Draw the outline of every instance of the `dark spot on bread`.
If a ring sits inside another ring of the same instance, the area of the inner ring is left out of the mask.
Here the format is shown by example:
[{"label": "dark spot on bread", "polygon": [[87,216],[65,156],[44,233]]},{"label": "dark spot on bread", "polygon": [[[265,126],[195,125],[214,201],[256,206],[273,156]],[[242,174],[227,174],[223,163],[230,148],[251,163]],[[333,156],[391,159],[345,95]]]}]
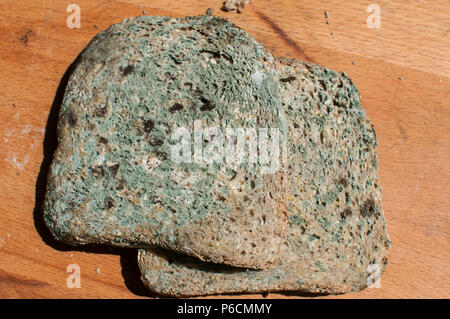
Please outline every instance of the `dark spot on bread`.
[{"label": "dark spot on bread", "polygon": [[91,172],[95,178],[99,178],[104,176],[105,175],[105,171],[103,167],[101,166],[91,167]]},{"label": "dark spot on bread", "polygon": [[182,63],[179,59],[172,55],[169,55],[169,57],[173,60],[175,64],[180,65]]},{"label": "dark spot on bread", "polygon": [[223,53],[221,56],[231,64],[235,63],[234,62],[233,58],[231,58],[233,57],[227,54]]},{"label": "dark spot on bread", "polygon": [[120,164],[115,164],[109,167],[108,168],[109,171],[113,177],[116,177],[120,166]]},{"label": "dark spot on bread", "polygon": [[158,151],[154,154],[156,154],[156,157],[162,160],[167,160],[168,157],[166,153],[161,151]]},{"label": "dark spot on bread", "polygon": [[203,97],[200,98],[200,99],[203,105],[200,109],[202,111],[209,111],[215,108],[215,105],[209,100]]},{"label": "dark spot on bread", "polygon": [[375,203],[373,199],[370,199],[366,200],[362,207],[360,209],[360,214],[364,217],[369,217],[375,214]]},{"label": "dark spot on bread", "polygon": [[146,133],[150,133],[154,127],[154,122],[150,119],[146,120],[145,120],[143,124],[144,128],[144,130]]},{"label": "dark spot on bread", "polygon": [[352,215],[352,210],[350,208],[346,208],[345,210],[344,208],[344,212],[343,210],[340,215],[342,219],[346,218]]},{"label": "dark spot on bread", "polygon": [[102,106],[95,108],[94,112],[94,116],[97,117],[105,117],[105,116],[107,113],[107,107],[105,106]]},{"label": "dark spot on bread", "polygon": [[77,122],[77,118],[73,111],[72,110],[68,110],[66,113],[66,121],[69,127],[72,128],[76,126]]},{"label": "dark spot on bread", "polygon": [[108,210],[109,209],[115,206],[115,203],[113,198],[109,197],[106,199],[105,206]]},{"label": "dark spot on bread", "polygon": [[122,179],[120,179],[117,184],[116,189],[119,190],[123,190],[125,188],[126,182]]},{"label": "dark spot on bread", "polygon": [[173,113],[179,110],[182,110],[183,109],[183,105],[179,103],[175,103],[169,108],[169,112]]},{"label": "dark spot on bread", "polygon": [[285,78],[280,79],[280,82],[290,82],[295,80],[297,78],[294,76],[290,76]]},{"label": "dark spot on bread", "polygon": [[183,26],[178,29],[181,31],[190,31],[194,29],[190,26]]},{"label": "dark spot on bread", "polygon": [[124,68],[121,68],[122,74],[122,76],[127,76],[133,72],[134,70],[134,66],[132,65],[128,65]]},{"label": "dark spot on bread", "polygon": [[198,96],[201,96],[203,93],[201,89],[197,88],[193,91],[193,95],[194,94]]},{"label": "dark spot on bread", "polygon": [[104,144],[108,144],[108,140],[107,139],[103,137],[99,137],[99,143]]},{"label": "dark spot on bread", "polygon": [[343,178],[342,177],[339,181],[339,185],[340,183],[343,187],[347,187],[348,186],[348,182],[347,179]]},{"label": "dark spot on bread", "polygon": [[149,144],[153,146],[158,147],[162,146],[164,142],[162,140],[158,139],[153,139],[149,141]]}]

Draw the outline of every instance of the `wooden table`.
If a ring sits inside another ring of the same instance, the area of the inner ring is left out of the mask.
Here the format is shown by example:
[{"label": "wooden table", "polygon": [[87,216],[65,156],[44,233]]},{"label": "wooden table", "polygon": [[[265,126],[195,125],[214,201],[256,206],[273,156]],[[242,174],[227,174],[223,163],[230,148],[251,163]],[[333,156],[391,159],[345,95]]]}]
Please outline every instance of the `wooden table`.
[{"label": "wooden table", "polygon": [[[48,158],[42,160],[54,141],[54,131],[57,114],[49,111],[62,100],[57,87],[65,82],[64,74],[69,65],[95,34],[124,18],[143,14],[177,16],[204,14],[208,6],[216,10],[213,14],[230,19],[267,46],[275,54],[306,60],[349,74],[362,94],[362,102],[379,136],[380,171],[383,189],[384,209],[393,246],[389,254],[389,264],[379,287],[341,296],[339,298],[420,298],[450,297],[450,24],[448,0],[430,1],[375,1],[380,8],[381,28],[369,28],[367,22],[369,1],[346,1],[254,0],[242,14],[221,12],[221,0],[133,1],[110,1],[74,0],[81,7],[81,28],[68,28],[66,22],[68,1],[36,1],[16,0],[0,2],[0,102],[1,110],[0,133],[0,298],[131,298],[152,296],[140,282],[135,250],[105,249],[98,251],[71,250],[51,239],[35,206],[42,201],[44,186],[42,173],[48,165]],[[69,289],[66,284],[68,264],[78,264],[81,270],[81,288]],[[286,298],[281,294],[269,294],[274,298]],[[261,298],[259,294],[244,297]]]}]

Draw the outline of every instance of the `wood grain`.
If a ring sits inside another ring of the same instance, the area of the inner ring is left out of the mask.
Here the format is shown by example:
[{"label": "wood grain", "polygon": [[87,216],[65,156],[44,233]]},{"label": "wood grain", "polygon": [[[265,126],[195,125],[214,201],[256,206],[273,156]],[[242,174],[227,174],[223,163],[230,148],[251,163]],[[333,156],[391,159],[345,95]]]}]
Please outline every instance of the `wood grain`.
[{"label": "wood grain", "polygon": [[[353,79],[363,96],[362,102],[377,131],[379,142],[380,170],[383,188],[384,209],[393,246],[389,254],[389,264],[381,282],[381,287],[336,297],[341,298],[450,298],[450,292],[450,71],[450,5],[447,0],[431,1],[375,1],[381,7],[381,29],[370,29],[366,24],[368,1],[344,1],[254,0],[242,14],[221,12],[221,0],[135,1],[75,1],[81,8],[81,29],[71,29],[66,26],[68,1],[38,1],[17,0],[0,2],[0,100],[1,110],[0,133],[0,298],[132,298],[153,296],[140,284],[135,250],[101,249],[79,250],[54,242],[49,236],[35,207],[43,200],[43,174],[49,161],[44,155],[49,153],[54,144],[55,112],[65,80],[64,75],[70,64],[96,33],[128,17],[143,14],[177,16],[203,14],[208,7],[215,8],[215,14],[230,19],[268,47],[275,54],[311,61],[338,71],[344,71]],[[78,264],[81,270],[81,288],[68,289],[66,285],[68,264]],[[272,298],[301,297],[294,294],[269,294]],[[244,295],[260,299],[263,295]],[[328,25],[323,10],[328,11]]]}]

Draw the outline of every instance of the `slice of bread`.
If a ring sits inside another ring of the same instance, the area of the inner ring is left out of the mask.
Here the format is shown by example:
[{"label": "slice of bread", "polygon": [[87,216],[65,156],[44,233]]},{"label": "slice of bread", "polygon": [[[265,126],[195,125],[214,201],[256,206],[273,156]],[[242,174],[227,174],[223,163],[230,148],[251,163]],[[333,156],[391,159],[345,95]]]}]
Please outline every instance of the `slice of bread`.
[{"label": "slice of bread", "polygon": [[[246,152],[240,164],[228,163],[219,146],[225,145],[226,129],[277,129],[282,136],[286,130],[278,94],[279,83],[273,59],[266,49],[241,29],[223,19],[204,16],[181,18],[155,17],[146,16],[128,19],[98,34],[83,51],[70,78],[61,107],[58,127],[59,143],[49,172],[44,214],[46,224],[56,238],[70,244],[104,244],[126,247],[147,247],[153,245],[187,254],[208,261],[258,269],[274,266],[285,237],[287,222],[281,157],[274,152],[268,163],[250,160],[251,154]],[[200,127],[217,129],[207,136],[199,132]],[[187,145],[184,153],[179,150],[183,140]],[[280,165],[271,166],[278,158]]]},{"label": "slice of bread", "polygon": [[294,291],[317,293],[337,294],[361,290],[377,280],[384,271],[387,262],[386,253],[391,244],[387,233],[383,213],[376,147],[377,143],[375,131],[360,104],[359,92],[347,76],[316,65],[280,57],[279,61],[282,103],[286,113],[288,129],[288,200],[287,204],[289,224],[287,238],[282,248],[278,264],[275,268],[262,270],[244,270],[201,262],[187,256],[155,248],[139,251],[139,264],[143,281],[151,290],[165,295],[178,296],[189,296],[241,292]]}]

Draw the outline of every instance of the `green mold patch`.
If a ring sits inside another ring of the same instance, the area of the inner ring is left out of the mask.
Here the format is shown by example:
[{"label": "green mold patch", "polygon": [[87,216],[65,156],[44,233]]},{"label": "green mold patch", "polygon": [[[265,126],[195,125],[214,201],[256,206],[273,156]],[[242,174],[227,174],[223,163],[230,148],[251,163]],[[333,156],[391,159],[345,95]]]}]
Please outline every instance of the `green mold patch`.
[{"label": "green mold patch", "polygon": [[[44,215],[47,224],[56,237],[74,244],[98,243],[132,247],[153,245],[166,247],[202,258],[235,265],[259,268],[274,262],[284,235],[280,230],[286,222],[280,193],[282,169],[270,174],[261,174],[264,163],[250,163],[246,153],[245,161],[233,168],[234,174],[224,175],[226,163],[206,163],[199,161],[176,162],[172,157],[173,146],[177,144],[171,136],[180,128],[187,129],[190,144],[197,143],[204,151],[211,142],[203,136],[197,142],[194,131],[196,121],[206,128],[214,127],[224,132],[229,128],[277,128],[285,137],[286,129],[279,99],[278,76],[268,51],[242,30],[225,20],[214,17],[198,17],[176,18],[146,16],[128,19],[96,35],[82,53],[66,89],[60,113],[59,130],[59,144],[50,172],[49,191],[45,202]],[[240,217],[249,215],[251,211],[258,216],[264,214],[269,221],[261,227],[273,241],[264,243],[256,238],[258,249],[252,249],[250,241],[242,247],[249,253],[223,252],[220,247],[237,247],[239,240],[252,237],[251,230]],[[214,236],[220,224],[225,229],[219,240]],[[192,146],[187,153],[192,158],[196,155]],[[200,229],[209,231],[202,235]]]}]

